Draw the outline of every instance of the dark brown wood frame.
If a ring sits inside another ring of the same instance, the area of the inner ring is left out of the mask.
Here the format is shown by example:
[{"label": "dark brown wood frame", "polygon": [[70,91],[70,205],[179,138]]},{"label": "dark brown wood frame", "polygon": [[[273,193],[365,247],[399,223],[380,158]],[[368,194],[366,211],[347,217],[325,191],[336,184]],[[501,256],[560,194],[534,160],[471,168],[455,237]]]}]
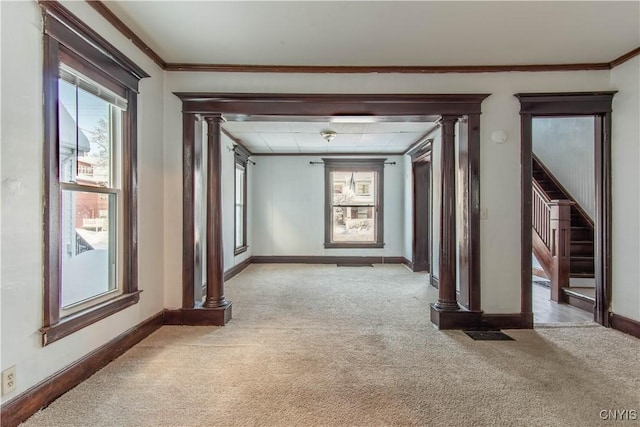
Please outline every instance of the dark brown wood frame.
[{"label": "dark brown wood frame", "polygon": [[[333,249],[340,248],[384,248],[384,163],[387,159],[386,158],[352,159],[339,159],[323,158],[325,165],[325,177],[324,184],[325,194],[324,247]],[[337,243],[331,241],[332,218],[332,214],[331,210],[333,189],[331,183],[331,173],[338,171],[361,171],[374,172],[376,175],[376,228],[375,232],[376,238],[376,242],[370,243],[361,243],[353,242]]]},{"label": "dark brown wood frame", "polygon": [[531,264],[532,234],[532,122],[533,117],[594,116],[596,121],[595,134],[595,167],[596,189],[595,248],[596,304],[594,311],[594,320],[604,326],[610,326],[609,313],[611,297],[611,123],[612,101],[615,91],[601,92],[561,93],[522,93],[514,95],[520,100],[521,106],[521,207],[522,224],[521,237],[521,314],[532,314],[532,268]]},{"label": "dark brown wood frame", "polygon": [[[432,213],[433,187],[433,172],[431,160],[432,158],[429,143],[429,151],[417,157],[412,156],[412,179],[413,185],[412,192],[413,192],[412,205],[412,271],[425,271],[432,272],[432,223],[433,217]],[[427,245],[425,250],[426,260],[426,264],[423,266],[416,261],[416,254],[420,252],[420,241],[417,237],[418,212],[418,205],[416,201],[418,197],[417,177],[416,168],[421,166],[428,168],[427,173],[428,186],[427,205],[427,227],[428,231],[425,240]]]},{"label": "dark brown wood frame", "polygon": [[[480,252],[479,177],[480,159],[479,152],[481,103],[489,94],[285,94],[215,93],[191,93],[179,92],[174,94],[182,100],[183,117],[183,309],[193,309],[193,182],[193,147],[194,141],[193,128],[196,114],[208,115],[215,114],[235,114],[276,116],[330,116],[339,115],[402,116],[423,117],[427,120],[442,115],[467,117],[469,142],[469,161],[461,164],[468,179],[464,179],[462,197],[470,201],[464,203],[468,229],[468,238],[464,243],[464,253],[469,254],[465,264],[459,266],[466,271],[462,276],[467,281],[470,294],[469,310],[480,311]],[[461,324],[454,321],[447,324]],[[467,319],[474,322],[478,319]]]},{"label": "dark brown wood frame", "polygon": [[[235,230],[238,226],[236,216],[234,211],[234,255],[238,255],[247,251],[248,248],[247,243],[247,202],[248,198],[247,196],[248,164],[248,160],[250,153],[242,145],[237,145],[234,149],[234,167],[241,166],[244,168],[243,191],[243,219],[242,223],[243,231],[243,241],[238,243],[235,239],[236,235]],[[238,183],[234,172],[234,201]]]},{"label": "dark brown wood frame", "polygon": [[[57,2],[41,2],[44,20],[44,53],[43,76],[44,108],[44,215],[44,318],[42,330],[42,344],[47,345],[138,302],[139,296],[137,273],[137,175],[136,167],[137,151],[137,99],[138,81],[148,75],[116,49]],[[128,107],[123,116],[122,161],[123,176],[121,196],[124,213],[122,226],[124,259],[123,266],[123,294],[114,298],[63,318],[60,317],[60,258],[59,253],[60,231],[60,192],[58,154],[58,71],[61,60],[99,82],[113,88],[127,99]]]}]

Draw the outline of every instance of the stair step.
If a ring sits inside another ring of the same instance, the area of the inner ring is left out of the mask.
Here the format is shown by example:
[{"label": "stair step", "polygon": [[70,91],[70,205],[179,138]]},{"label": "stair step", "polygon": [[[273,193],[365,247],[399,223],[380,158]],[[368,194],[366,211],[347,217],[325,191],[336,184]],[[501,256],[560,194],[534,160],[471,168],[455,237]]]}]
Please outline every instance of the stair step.
[{"label": "stair step", "polygon": [[593,230],[588,227],[576,227],[572,226],[570,232],[571,241],[576,240],[583,241],[588,240],[593,241]]},{"label": "stair step", "polygon": [[570,271],[573,275],[573,273],[577,273],[594,274],[594,257],[590,256],[572,256],[570,259]]},{"label": "stair step", "polygon": [[572,240],[570,243],[570,252],[571,256],[585,256],[592,257],[594,252],[594,241],[584,241]]},{"label": "stair step", "polygon": [[562,288],[562,292],[567,295],[571,295],[577,298],[585,301],[590,302],[595,304],[595,296],[591,296],[591,293],[593,293],[593,288],[565,287]]},{"label": "stair step", "polygon": [[580,272],[582,273],[573,273],[574,272],[570,273],[570,275],[571,278],[593,278],[595,277],[595,273],[594,272],[590,273]]},{"label": "stair step", "polygon": [[586,311],[593,313],[595,305],[595,298],[589,295],[585,295],[585,291],[591,291],[588,289],[582,289],[562,288],[562,298],[564,302],[568,304]]}]

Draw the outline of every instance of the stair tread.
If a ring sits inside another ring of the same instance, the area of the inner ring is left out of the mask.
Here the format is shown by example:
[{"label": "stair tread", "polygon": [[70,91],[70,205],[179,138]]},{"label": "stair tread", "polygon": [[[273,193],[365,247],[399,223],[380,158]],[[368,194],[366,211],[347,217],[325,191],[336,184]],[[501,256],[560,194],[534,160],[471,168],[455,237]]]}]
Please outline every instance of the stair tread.
[{"label": "stair tread", "polygon": [[562,292],[583,300],[589,302],[595,303],[595,293],[592,297],[590,293],[594,293],[596,291],[592,288],[579,288],[563,287]]}]

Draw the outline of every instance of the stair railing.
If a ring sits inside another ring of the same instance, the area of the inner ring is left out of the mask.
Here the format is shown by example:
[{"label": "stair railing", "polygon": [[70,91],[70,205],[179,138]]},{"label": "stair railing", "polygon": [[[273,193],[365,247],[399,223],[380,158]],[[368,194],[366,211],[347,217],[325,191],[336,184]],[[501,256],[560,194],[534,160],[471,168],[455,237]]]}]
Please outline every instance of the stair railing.
[{"label": "stair railing", "polygon": [[537,256],[550,277],[551,283],[551,300],[558,302],[562,301],[561,288],[569,286],[570,270],[570,258],[571,206],[575,203],[569,200],[550,200],[546,193],[534,179],[533,183],[532,208],[532,225],[535,232],[534,239],[534,253],[538,255],[543,252],[542,256]]}]

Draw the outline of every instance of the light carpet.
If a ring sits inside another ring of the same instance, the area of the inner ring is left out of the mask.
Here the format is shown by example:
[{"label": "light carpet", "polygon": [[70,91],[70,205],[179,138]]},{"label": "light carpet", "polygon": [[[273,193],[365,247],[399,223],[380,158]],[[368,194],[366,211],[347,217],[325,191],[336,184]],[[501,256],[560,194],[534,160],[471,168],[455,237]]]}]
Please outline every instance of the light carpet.
[{"label": "light carpet", "polygon": [[26,422],[26,426],[373,426],[391,425],[478,426],[492,425],[585,426],[600,424],[600,410],[637,410],[640,414],[640,340],[600,326],[560,327],[505,331],[516,341],[475,341],[460,331],[437,331],[429,321],[429,304],[437,298],[436,290],[427,285],[427,274],[413,273],[401,265],[377,265],[372,268],[339,268],[334,265],[261,265],[252,265],[226,284],[226,294],[233,303],[233,320],[225,327],[164,327]]}]

